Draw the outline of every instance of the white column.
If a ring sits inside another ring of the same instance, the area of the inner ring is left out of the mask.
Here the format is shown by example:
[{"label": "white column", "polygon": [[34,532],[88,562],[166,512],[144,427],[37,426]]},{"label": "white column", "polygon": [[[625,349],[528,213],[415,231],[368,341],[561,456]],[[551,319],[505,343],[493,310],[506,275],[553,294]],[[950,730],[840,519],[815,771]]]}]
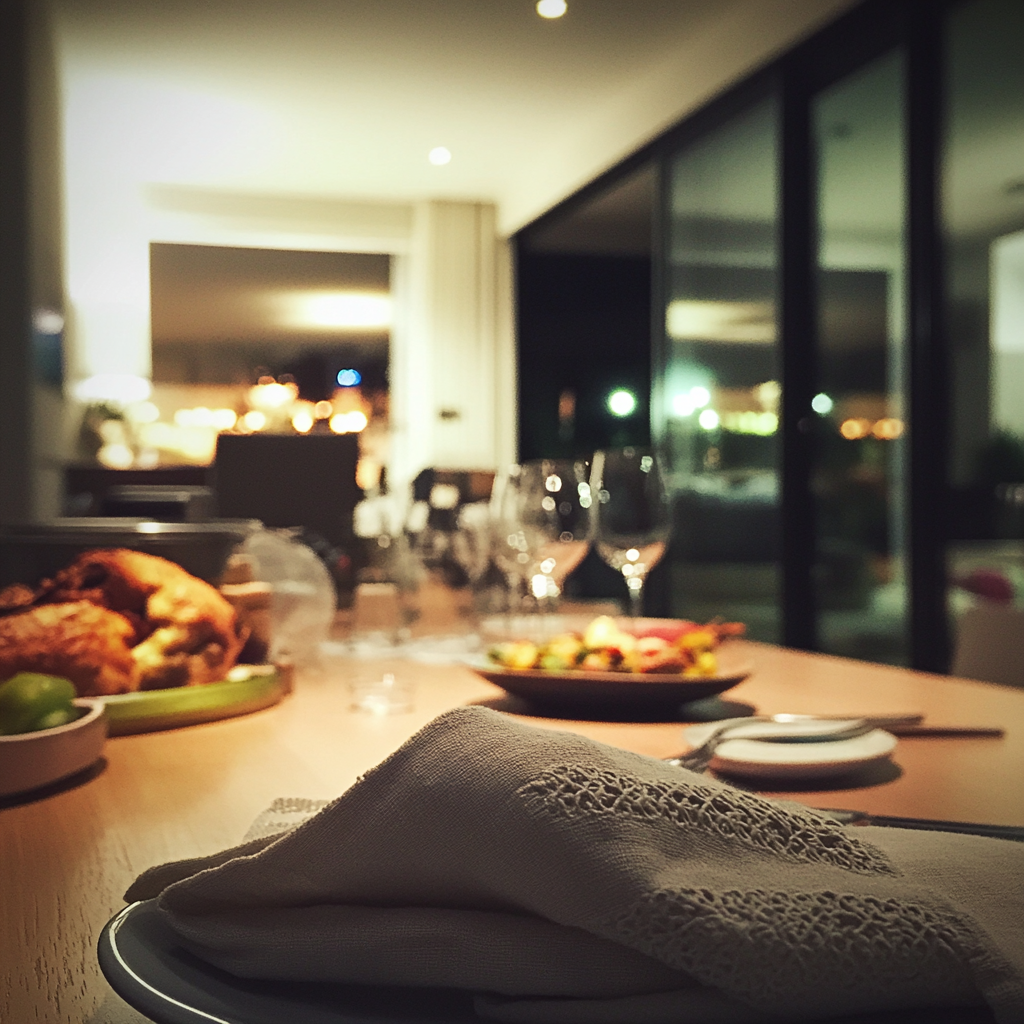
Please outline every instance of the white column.
[{"label": "white column", "polygon": [[430,202],[417,206],[409,256],[396,258],[393,288],[399,315],[392,336],[392,479],[396,484],[409,479],[425,467],[473,469],[492,469],[512,459],[514,452],[515,389],[510,266],[506,244],[497,238],[494,206],[480,203]]}]

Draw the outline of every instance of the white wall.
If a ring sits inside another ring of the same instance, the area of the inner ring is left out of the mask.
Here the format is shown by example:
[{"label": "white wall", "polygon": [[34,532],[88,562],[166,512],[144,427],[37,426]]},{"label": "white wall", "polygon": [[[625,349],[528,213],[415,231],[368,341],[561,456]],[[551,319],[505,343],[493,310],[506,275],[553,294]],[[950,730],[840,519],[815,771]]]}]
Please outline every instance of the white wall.
[{"label": "white wall", "polygon": [[[70,362],[77,380],[98,373],[150,374],[149,245],[160,242],[324,251],[383,252],[394,256],[393,294],[397,320],[391,339],[391,479],[399,484],[427,466],[491,469],[514,459],[515,394],[510,269],[506,244],[497,237],[493,204],[467,202],[369,203],[246,195],[174,186],[133,187],[127,182],[105,193],[93,181],[93,202],[69,203],[67,245]],[[71,187],[90,183],[90,174],[82,174]]]}]

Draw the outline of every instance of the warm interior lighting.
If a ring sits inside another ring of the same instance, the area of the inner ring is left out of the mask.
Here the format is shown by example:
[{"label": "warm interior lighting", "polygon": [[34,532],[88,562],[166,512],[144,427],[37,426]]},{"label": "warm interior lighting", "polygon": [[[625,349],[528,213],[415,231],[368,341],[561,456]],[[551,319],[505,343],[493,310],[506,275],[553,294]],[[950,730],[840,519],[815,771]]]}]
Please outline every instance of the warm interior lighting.
[{"label": "warm interior lighting", "polygon": [[304,407],[297,410],[293,415],[291,421],[292,427],[299,433],[308,433],[313,427],[315,420],[313,415],[308,408]]},{"label": "warm interior lighting", "polygon": [[74,388],[75,397],[84,402],[103,402],[128,403],[146,401],[152,393],[152,386],[148,379],[138,376],[126,374],[98,374],[79,382]]},{"label": "warm interior lighting", "polygon": [[134,461],[134,455],[130,447],[125,444],[114,443],[102,445],[97,454],[97,459],[103,467],[114,469],[127,469],[131,467]]},{"label": "warm interior lighting", "polygon": [[666,313],[666,331],[675,340],[688,340],[762,344],[774,342],[776,335],[773,304],[769,302],[742,302],[699,300],[675,300],[669,303]]},{"label": "warm interior lighting", "polygon": [[250,405],[257,409],[265,411],[279,410],[293,402],[297,396],[299,390],[295,384],[283,384],[273,382],[258,384],[249,389],[247,398]]},{"label": "warm interior lighting", "polygon": [[904,430],[904,425],[902,421],[896,418],[888,417],[879,420],[875,422],[872,428],[872,435],[881,440],[894,440],[900,437]]},{"label": "warm interior lighting", "polygon": [[567,12],[567,5],[566,0],[538,0],[536,6],[536,10],[539,15],[546,19],[556,19],[561,17]]},{"label": "warm interior lighting", "polygon": [[436,166],[442,166],[448,164],[452,158],[452,153],[445,147],[439,146],[430,150],[428,154],[428,159],[430,163]]},{"label": "warm interior lighting", "polygon": [[265,414],[258,410],[251,410],[242,417],[242,421],[245,427],[250,431],[260,431],[266,426],[267,418]]},{"label": "warm interior lighting", "polygon": [[851,418],[843,421],[840,425],[839,429],[842,436],[849,440],[854,440],[864,438],[871,432],[872,424],[870,420],[859,418]]},{"label": "warm interior lighting", "polygon": [[274,299],[275,318],[279,325],[292,328],[365,331],[387,329],[392,323],[392,303],[388,293],[352,291],[296,291],[279,293]]},{"label": "warm interior lighting", "polygon": [[331,417],[329,423],[330,429],[335,433],[341,434],[361,432],[368,424],[368,419],[365,413],[359,410],[353,410],[349,412],[338,413]]},{"label": "warm interior lighting", "polygon": [[724,412],[721,416],[721,426],[731,433],[761,436],[769,436],[777,432],[778,426],[778,418],[775,413],[769,412],[743,411],[739,412]]},{"label": "warm interior lighting", "polygon": [[313,408],[313,417],[318,420],[329,419],[334,411],[332,403],[326,400],[321,400],[316,402]]}]

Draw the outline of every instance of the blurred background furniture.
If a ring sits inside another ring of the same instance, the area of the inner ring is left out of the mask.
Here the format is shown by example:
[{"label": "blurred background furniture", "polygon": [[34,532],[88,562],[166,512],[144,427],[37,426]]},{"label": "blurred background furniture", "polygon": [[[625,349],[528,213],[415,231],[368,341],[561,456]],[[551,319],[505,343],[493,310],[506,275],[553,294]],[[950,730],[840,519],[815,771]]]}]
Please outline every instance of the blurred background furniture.
[{"label": "blurred background furniture", "polygon": [[1024,688],[1024,610],[1001,603],[984,601],[963,612],[959,619],[952,671],[953,675]]},{"label": "blurred background furniture", "polygon": [[217,514],[229,518],[257,518],[270,528],[300,527],[318,535],[335,547],[350,550],[354,538],[352,522],[353,509],[363,495],[356,483],[355,473],[358,456],[358,439],[354,434],[302,436],[260,434],[242,435],[222,434],[218,439],[215,461],[211,471]]}]

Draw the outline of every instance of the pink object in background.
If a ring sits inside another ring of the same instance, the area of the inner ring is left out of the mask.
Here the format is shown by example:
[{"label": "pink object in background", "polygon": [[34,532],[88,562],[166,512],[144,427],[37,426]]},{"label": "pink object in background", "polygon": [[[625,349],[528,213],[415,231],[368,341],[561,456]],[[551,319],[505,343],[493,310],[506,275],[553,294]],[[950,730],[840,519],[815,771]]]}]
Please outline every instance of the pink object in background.
[{"label": "pink object in background", "polygon": [[1011,603],[1014,599],[1014,592],[1013,585],[1002,572],[992,569],[975,569],[954,581],[957,586],[989,601],[1000,603]]}]

